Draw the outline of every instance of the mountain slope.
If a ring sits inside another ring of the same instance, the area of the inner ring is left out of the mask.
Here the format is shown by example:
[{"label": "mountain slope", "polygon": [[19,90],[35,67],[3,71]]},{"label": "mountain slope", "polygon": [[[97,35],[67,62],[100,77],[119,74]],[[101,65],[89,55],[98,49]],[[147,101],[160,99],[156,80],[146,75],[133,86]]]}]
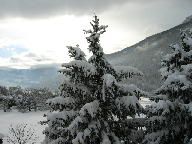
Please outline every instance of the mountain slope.
[{"label": "mountain slope", "polygon": [[166,55],[166,54],[171,52],[171,50],[169,47],[170,44],[176,43],[179,41],[180,35],[180,30],[185,30],[191,28],[192,28],[192,19],[188,21],[175,27],[161,33],[153,35],[134,45],[126,48],[121,51],[111,54],[107,55],[108,60],[114,65],[126,65],[133,66],[137,68],[142,71],[145,75],[145,77],[141,83],[138,84],[146,90],[153,90],[157,88],[160,84],[161,79],[159,70],[160,68],[160,64],[162,56]]},{"label": "mountain slope", "polygon": [[[155,35],[149,37],[130,47],[128,47],[118,52],[112,54],[106,55],[107,59],[114,65],[125,65],[133,66],[141,70],[145,74],[145,78],[141,81],[136,81],[138,85],[146,90],[153,90],[157,88],[160,84],[161,79],[159,71],[161,58],[168,53],[170,53],[169,45],[173,43],[177,43],[179,39],[180,35],[179,36],[180,30],[184,30],[192,27],[192,19],[188,18],[187,17],[187,21],[173,28]],[[56,89],[61,81],[61,76],[57,72],[61,65],[54,64],[54,65],[45,66],[41,66],[29,69],[22,69],[0,68],[0,85],[11,86],[15,86],[17,85],[25,87],[48,87],[52,89]]]}]

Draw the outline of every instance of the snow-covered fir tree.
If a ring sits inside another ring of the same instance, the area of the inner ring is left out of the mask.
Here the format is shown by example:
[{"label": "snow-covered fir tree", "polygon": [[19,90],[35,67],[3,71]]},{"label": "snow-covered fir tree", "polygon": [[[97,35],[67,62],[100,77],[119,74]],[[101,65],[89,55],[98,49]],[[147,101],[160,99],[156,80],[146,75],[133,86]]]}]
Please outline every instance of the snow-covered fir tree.
[{"label": "snow-covered fir tree", "polygon": [[[63,69],[59,71],[64,75],[65,79],[60,87],[61,95],[52,99],[49,99],[47,102],[51,108],[51,112],[47,114],[47,121],[41,123],[49,124],[44,131],[45,137],[44,144],[51,144],[104,144],[137,143],[142,140],[143,134],[142,128],[139,130],[134,120],[135,115],[142,113],[143,109],[138,100],[139,96],[145,95],[145,93],[134,85],[130,85],[119,83],[121,80],[130,76],[129,68],[119,66],[117,70],[111,66],[111,65],[106,59],[102,48],[100,45],[100,37],[106,30],[107,26],[99,25],[99,19],[96,15],[91,23],[92,29],[83,31],[88,35],[86,38],[89,45],[89,51],[93,54],[87,61],[84,52],[80,49],[78,45],[76,47],[68,46],[69,55],[74,59],[68,63],[62,64]],[[132,75],[136,74],[141,75],[141,72],[137,71],[131,73]]]},{"label": "snow-covered fir tree", "polygon": [[171,54],[167,54],[162,61],[162,66],[161,70],[162,78],[164,82],[160,88],[156,91],[158,99],[162,99],[157,102],[153,102],[150,106],[147,107],[147,117],[148,119],[146,123],[147,133],[143,142],[145,144],[184,144],[188,142],[192,136],[192,76],[192,37],[191,32],[187,32],[181,31],[180,44],[175,44],[170,46],[173,52]]}]

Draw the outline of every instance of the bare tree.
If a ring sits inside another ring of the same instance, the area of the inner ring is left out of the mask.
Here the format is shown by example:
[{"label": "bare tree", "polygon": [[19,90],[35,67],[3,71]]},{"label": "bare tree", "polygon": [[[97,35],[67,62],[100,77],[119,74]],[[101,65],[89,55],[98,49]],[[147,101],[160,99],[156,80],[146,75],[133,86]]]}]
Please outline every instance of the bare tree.
[{"label": "bare tree", "polygon": [[23,124],[23,123],[21,124],[17,124],[17,125],[13,127],[13,125],[10,126],[9,131],[9,135],[7,137],[7,142],[13,144],[35,144],[37,139],[38,139],[38,136],[36,136],[35,131],[34,129],[28,126],[28,124]]}]

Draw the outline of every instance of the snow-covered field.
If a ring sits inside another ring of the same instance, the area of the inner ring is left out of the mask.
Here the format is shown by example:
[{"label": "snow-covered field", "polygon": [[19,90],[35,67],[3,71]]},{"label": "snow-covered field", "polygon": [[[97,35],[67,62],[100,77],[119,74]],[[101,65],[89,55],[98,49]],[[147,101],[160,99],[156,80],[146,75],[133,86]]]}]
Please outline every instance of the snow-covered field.
[{"label": "snow-covered field", "polygon": [[[1,109],[0,112],[0,133],[1,133],[6,136],[7,135],[9,130],[8,129],[11,124],[14,126],[14,125],[22,123],[26,123],[33,127],[35,130],[36,134],[39,138],[37,142],[37,144],[40,144],[43,139],[44,139],[44,134],[43,136],[42,132],[44,129],[46,127],[39,124],[38,123],[38,122],[46,119],[42,116],[48,111],[40,111],[34,112],[22,113],[15,111],[17,110],[13,110],[10,112],[3,112]],[[148,99],[144,98],[141,101],[141,103],[144,107],[149,104],[150,104],[150,101]],[[6,141],[6,140],[4,140],[4,144],[9,144]],[[4,138],[6,139],[6,137]]]},{"label": "snow-covered field", "polygon": [[[33,127],[35,130],[36,135],[40,138],[37,140],[37,144],[41,144],[39,143],[43,140],[44,136],[42,133],[42,132],[45,127],[37,123],[40,121],[46,119],[43,116],[43,114],[48,113],[45,111],[43,112],[39,111],[35,112],[21,113],[14,110],[10,112],[3,112],[1,109],[0,111],[0,133],[4,134],[5,136],[7,135],[9,130],[8,129],[11,124],[14,126],[15,125],[21,123],[25,123],[29,124],[29,126]],[[3,144],[8,144],[5,139]],[[6,137],[5,138],[6,140]]]}]

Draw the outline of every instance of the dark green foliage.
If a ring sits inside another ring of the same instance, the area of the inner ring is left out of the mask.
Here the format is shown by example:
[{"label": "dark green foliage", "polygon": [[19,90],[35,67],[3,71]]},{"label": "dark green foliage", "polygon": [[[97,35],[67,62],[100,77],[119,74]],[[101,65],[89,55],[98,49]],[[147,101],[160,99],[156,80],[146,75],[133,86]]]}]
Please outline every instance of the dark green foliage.
[{"label": "dark green foliage", "polygon": [[192,138],[192,109],[191,111],[192,103],[192,76],[191,78],[192,72],[192,38],[185,32],[181,32],[181,44],[170,45],[174,53],[169,54],[165,56],[162,62],[162,67],[161,71],[162,73],[162,77],[164,81],[163,85],[156,91],[157,97],[153,99],[157,101],[146,108],[147,114],[147,119],[146,123],[147,133],[143,142],[145,144],[149,144],[153,143],[160,144],[184,144],[189,142],[190,138]]},{"label": "dark green foliage", "polygon": [[[62,64],[63,69],[59,71],[64,75],[65,79],[60,87],[61,92],[61,96],[48,100],[47,102],[51,108],[51,113],[47,114],[47,121],[41,123],[48,124],[48,127],[43,131],[46,136],[44,142],[46,144],[50,143],[59,144],[84,144],[109,143],[113,144],[128,143],[133,143],[135,144],[142,140],[143,136],[143,131],[141,128],[138,132],[138,126],[132,121],[127,121],[128,116],[134,119],[135,115],[142,113],[143,109],[136,96],[143,95],[146,94],[135,86],[118,83],[121,79],[126,78],[129,71],[125,71],[117,72],[113,67],[106,59],[102,48],[100,45],[100,37],[106,30],[107,26],[101,25],[100,26],[98,17],[95,16],[91,23],[92,29],[83,31],[88,35],[86,38],[89,45],[89,50],[92,54],[88,61],[84,58],[85,54],[80,50],[79,46],[75,47],[68,46],[69,54],[74,60],[68,63]],[[131,137],[135,134],[137,138]],[[129,129],[123,127],[125,126],[129,128]]]}]

